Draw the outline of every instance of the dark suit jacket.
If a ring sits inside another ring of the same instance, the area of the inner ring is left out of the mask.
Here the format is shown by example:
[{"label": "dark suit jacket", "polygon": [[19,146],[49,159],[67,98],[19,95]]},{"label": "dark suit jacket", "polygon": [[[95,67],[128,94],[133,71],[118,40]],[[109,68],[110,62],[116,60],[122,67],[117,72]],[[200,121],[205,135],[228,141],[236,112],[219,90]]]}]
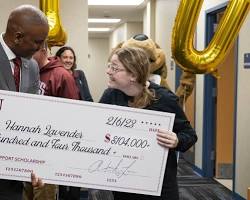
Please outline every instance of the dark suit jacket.
[{"label": "dark suit jacket", "polygon": [[[32,59],[28,60],[29,59],[22,59],[21,75],[20,92],[38,94],[39,88],[39,68],[36,62]],[[3,90],[16,91],[15,84],[9,61],[3,49],[1,43],[0,45],[0,89]]]},{"label": "dark suit jacket", "polygon": [[[21,77],[20,88],[20,92],[36,94],[38,94],[39,90],[39,68],[36,62],[33,60],[23,59],[22,57]],[[0,44],[0,90],[3,90],[16,91],[15,83],[8,58],[2,47],[1,42]],[[22,198],[23,182],[10,180],[6,180],[0,179],[0,200],[21,200]]]}]

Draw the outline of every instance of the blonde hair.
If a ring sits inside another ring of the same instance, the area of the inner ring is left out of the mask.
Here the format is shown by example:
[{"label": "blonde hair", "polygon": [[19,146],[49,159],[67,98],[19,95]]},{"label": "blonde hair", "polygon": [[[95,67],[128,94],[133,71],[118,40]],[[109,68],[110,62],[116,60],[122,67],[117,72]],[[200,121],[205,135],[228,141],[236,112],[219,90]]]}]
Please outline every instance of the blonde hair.
[{"label": "blonde hair", "polygon": [[142,85],[143,89],[142,93],[138,96],[134,97],[132,101],[129,102],[129,106],[138,108],[142,108],[147,106],[151,104],[154,99],[155,101],[155,94],[153,90],[149,90],[147,84],[147,80],[148,82],[150,71],[150,67],[149,69],[150,63],[148,57],[146,53],[143,49],[135,47],[123,47],[125,48],[120,48],[113,51],[111,54],[110,59],[114,54],[117,55],[119,60],[123,65],[126,70],[126,71],[130,73],[136,77],[136,82]]}]

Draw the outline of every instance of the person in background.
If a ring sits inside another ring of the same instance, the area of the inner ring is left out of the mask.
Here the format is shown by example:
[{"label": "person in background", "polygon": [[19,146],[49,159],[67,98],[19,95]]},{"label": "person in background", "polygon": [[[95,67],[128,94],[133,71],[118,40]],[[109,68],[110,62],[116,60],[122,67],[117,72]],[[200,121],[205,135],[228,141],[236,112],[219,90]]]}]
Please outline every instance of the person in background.
[{"label": "person in background", "polygon": [[90,93],[88,85],[84,72],[81,70],[76,70],[77,65],[76,64],[76,56],[74,51],[71,47],[67,46],[63,46],[65,47],[61,47],[56,53],[56,56],[60,58],[63,63],[65,68],[74,76],[76,83],[80,91],[80,95],[82,100],[89,101],[93,102],[93,99]]},{"label": "person in background", "polygon": [[191,126],[179,104],[178,99],[171,91],[156,84],[148,81],[149,73],[149,62],[147,54],[142,49],[133,47],[127,47],[118,49],[112,52],[109,61],[107,71],[106,71],[109,78],[108,85],[109,88],[105,90],[100,100],[100,103],[111,104],[136,108],[160,111],[164,112],[175,113],[175,119],[173,129],[174,131],[158,130],[156,137],[158,144],[169,149],[165,173],[163,182],[162,191],[160,196],[154,196],[122,192],[113,192],[114,196],[114,200],[179,200],[177,177],[177,164],[176,151],[180,151],[183,152],[189,149],[197,140],[197,136],[194,130]]},{"label": "person in background", "polygon": [[[42,11],[35,7],[30,5],[21,5],[14,9],[10,14],[7,23],[6,31],[0,35],[0,89],[4,90],[28,93],[37,94],[39,90],[39,69],[36,62],[32,59],[32,55],[41,47],[47,37],[49,29],[47,18]],[[0,200],[22,200],[23,185],[23,181],[7,180],[0,179]],[[43,185],[40,178],[39,180],[33,173],[31,179],[32,185],[37,188]]]},{"label": "person in background", "polygon": [[40,70],[40,94],[50,96],[66,98],[79,100],[80,98],[80,94],[73,77],[72,76],[64,67],[64,65],[59,58],[55,56],[53,57],[48,57],[48,55],[47,44],[45,43],[43,47],[33,55],[33,57],[37,62],[39,66]]},{"label": "person in background", "polygon": [[[74,51],[71,47],[65,46],[63,47],[62,47],[57,51],[55,55],[59,58],[64,65],[65,69],[74,77],[75,81],[76,84],[80,92],[80,98],[81,100],[93,102],[93,99],[90,93],[87,81],[84,72],[81,70],[76,70],[76,56]],[[79,187],[75,187],[59,186],[59,200],[80,200],[80,189]],[[84,196],[88,195],[86,191],[85,192]]]}]

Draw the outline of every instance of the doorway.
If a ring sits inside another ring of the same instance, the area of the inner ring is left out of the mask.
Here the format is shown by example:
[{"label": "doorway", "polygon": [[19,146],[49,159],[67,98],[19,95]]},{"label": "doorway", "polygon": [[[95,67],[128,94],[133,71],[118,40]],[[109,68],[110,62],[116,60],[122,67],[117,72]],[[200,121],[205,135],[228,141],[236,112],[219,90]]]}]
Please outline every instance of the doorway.
[{"label": "doorway", "polygon": [[[205,75],[204,90],[204,121],[203,152],[203,167],[204,175],[208,177],[213,177],[220,182],[226,184],[228,188],[232,190],[233,169],[234,163],[233,164],[234,130],[235,123],[234,121],[235,111],[236,81],[237,43],[236,41],[229,53],[224,60],[218,67],[218,74],[221,78],[214,78],[211,74]],[[224,5],[212,11],[207,12],[206,19],[206,45],[208,45],[211,40],[222,17],[226,7],[226,5]]]}]

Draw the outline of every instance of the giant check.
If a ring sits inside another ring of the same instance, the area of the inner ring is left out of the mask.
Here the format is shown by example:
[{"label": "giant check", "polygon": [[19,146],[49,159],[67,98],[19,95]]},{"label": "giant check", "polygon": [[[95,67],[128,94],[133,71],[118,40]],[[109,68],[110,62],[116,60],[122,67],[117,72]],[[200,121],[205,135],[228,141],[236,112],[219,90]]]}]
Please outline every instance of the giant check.
[{"label": "giant check", "polygon": [[0,90],[0,178],[30,181],[30,173],[34,172],[47,183],[76,186],[109,190],[156,195],[160,195],[168,153],[168,149],[164,148],[157,144],[156,133],[158,129],[163,129],[172,130],[174,119],[174,114],[110,105],[58,98],[18,93]]}]

